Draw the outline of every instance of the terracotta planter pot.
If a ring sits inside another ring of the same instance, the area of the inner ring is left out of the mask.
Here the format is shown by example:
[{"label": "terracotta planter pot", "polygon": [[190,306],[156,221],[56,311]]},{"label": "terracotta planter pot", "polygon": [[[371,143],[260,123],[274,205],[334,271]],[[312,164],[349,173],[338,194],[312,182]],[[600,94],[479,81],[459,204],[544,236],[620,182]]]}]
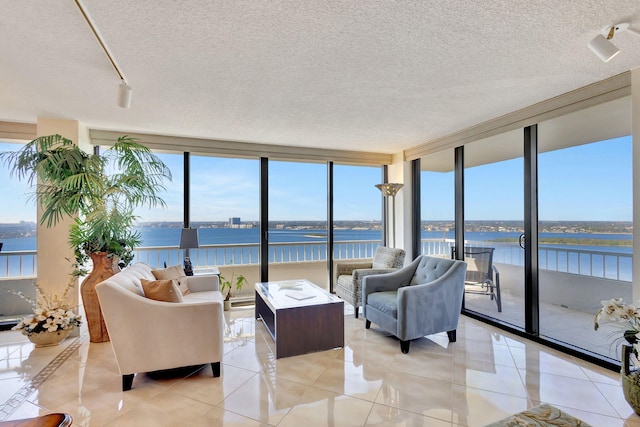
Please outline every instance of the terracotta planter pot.
[{"label": "terracotta planter pot", "polygon": [[99,303],[98,297],[95,289],[96,285],[112,276],[120,271],[117,258],[109,257],[106,252],[95,253],[89,254],[93,262],[93,268],[91,272],[82,283],[81,288],[81,293],[91,342],[102,342],[109,341],[109,337]]}]

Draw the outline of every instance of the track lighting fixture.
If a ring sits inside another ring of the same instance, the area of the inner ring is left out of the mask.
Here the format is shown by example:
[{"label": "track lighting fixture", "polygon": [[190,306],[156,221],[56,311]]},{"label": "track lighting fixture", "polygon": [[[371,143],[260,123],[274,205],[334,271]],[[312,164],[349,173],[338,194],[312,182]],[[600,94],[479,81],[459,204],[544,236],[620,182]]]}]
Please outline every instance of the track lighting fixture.
[{"label": "track lighting fixture", "polygon": [[83,6],[79,0],[74,0],[77,6],[106,55],[121,81],[118,92],[117,105],[123,108],[130,108],[132,95],[132,88],[127,83],[111,52],[110,52],[100,34]]},{"label": "track lighting fixture", "polygon": [[616,34],[623,32],[626,30],[633,33],[638,34],[638,32],[630,28],[628,23],[620,23],[605,27],[601,32],[588,43],[588,46],[594,54],[595,54],[604,62],[608,62],[620,52],[620,49],[616,46],[611,41]]}]

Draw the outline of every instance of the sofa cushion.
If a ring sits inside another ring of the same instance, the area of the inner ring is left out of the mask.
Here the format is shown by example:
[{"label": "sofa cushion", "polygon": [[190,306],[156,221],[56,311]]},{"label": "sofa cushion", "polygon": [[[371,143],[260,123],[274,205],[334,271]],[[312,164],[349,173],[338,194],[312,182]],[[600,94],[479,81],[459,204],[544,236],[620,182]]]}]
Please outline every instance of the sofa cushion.
[{"label": "sofa cushion", "polygon": [[168,302],[184,302],[183,297],[176,280],[167,279],[165,280],[157,280],[153,281],[145,279],[141,279],[141,284],[144,292],[144,296],[151,299]]},{"label": "sofa cushion", "polygon": [[184,302],[199,302],[218,301],[221,303],[223,302],[223,298],[222,294],[218,291],[203,291],[199,292],[193,292],[188,294],[183,297]]},{"label": "sofa cushion", "polygon": [[152,270],[152,273],[156,279],[160,280],[173,279],[177,279],[181,277],[186,277],[184,270],[181,265],[176,265],[164,269]]},{"label": "sofa cushion", "polygon": [[177,280],[177,283],[182,295],[186,295],[190,293],[191,293],[188,283],[188,276],[183,276],[173,280]]},{"label": "sofa cushion", "polygon": [[177,279],[177,284],[180,289],[182,296],[190,293],[187,277],[182,266],[180,265],[176,265],[164,269],[152,270],[152,273],[157,280]]},{"label": "sofa cushion", "polygon": [[398,307],[397,298],[397,291],[385,291],[383,292],[375,292],[368,295],[367,301],[367,305],[373,307],[381,312],[391,316],[394,318],[397,318]]},{"label": "sofa cushion", "polygon": [[142,263],[136,263],[105,280],[105,282],[112,283],[122,288],[141,296],[144,296],[144,292],[141,286],[140,279],[155,280],[154,276],[152,273],[152,269],[149,265]]}]

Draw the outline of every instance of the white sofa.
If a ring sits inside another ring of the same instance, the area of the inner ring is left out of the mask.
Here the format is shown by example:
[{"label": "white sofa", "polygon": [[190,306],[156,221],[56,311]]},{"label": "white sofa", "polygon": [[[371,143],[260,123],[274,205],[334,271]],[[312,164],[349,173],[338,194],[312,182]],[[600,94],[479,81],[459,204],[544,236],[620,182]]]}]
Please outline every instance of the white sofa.
[{"label": "white sofa", "polygon": [[122,379],[123,392],[131,388],[135,372],[146,372],[211,363],[214,377],[219,377],[223,352],[223,333],[224,329],[223,298],[219,290],[218,276],[212,275],[188,276],[188,285],[191,292],[183,297],[183,302],[166,302],[149,299],[144,296],[141,284],[141,279],[155,280],[151,267],[143,263],[137,263],[97,285],[96,289],[106,325]]}]

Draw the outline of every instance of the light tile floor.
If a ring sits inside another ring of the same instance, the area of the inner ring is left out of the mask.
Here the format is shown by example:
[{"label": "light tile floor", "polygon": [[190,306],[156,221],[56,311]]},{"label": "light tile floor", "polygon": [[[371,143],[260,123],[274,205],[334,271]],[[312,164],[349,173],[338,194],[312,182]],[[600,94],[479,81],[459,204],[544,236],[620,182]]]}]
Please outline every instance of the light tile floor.
[{"label": "light tile floor", "polygon": [[67,339],[60,346],[36,349],[18,332],[0,332],[0,420],[16,419],[54,412],[68,412],[74,417],[74,426],[248,426],[482,426],[543,402],[549,403],[595,426],[614,427],[640,427],[640,419],[624,401],[618,374],[568,356],[463,316],[459,326],[457,343],[449,343],[444,333],[413,341],[409,355],[402,354],[397,340],[375,327],[365,331],[363,318],[354,319],[352,307],[347,306],[345,316],[345,348],[276,360],[273,351],[273,341],[263,325],[253,319],[253,308],[235,308],[225,314],[227,322],[222,376],[213,379],[210,365],[160,375],[138,374],[130,392],[121,392],[121,380],[109,343],[88,343],[86,328],[82,328],[80,337]]}]

